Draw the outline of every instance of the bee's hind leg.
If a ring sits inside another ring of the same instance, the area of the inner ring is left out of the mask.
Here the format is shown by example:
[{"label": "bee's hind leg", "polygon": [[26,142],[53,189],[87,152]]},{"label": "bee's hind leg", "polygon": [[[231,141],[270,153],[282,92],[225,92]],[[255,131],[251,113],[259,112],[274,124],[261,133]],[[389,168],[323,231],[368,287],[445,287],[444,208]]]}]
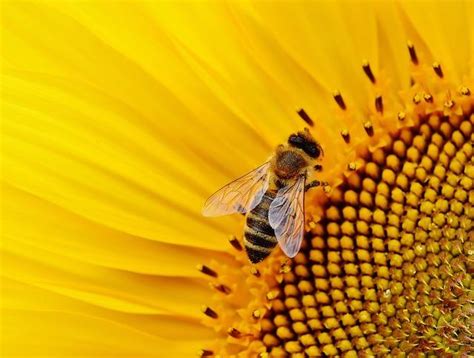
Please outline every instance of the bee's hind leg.
[{"label": "bee's hind leg", "polygon": [[314,180],[305,185],[305,192],[312,188],[320,186],[327,186],[328,184],[328,183],[324,181]]}]

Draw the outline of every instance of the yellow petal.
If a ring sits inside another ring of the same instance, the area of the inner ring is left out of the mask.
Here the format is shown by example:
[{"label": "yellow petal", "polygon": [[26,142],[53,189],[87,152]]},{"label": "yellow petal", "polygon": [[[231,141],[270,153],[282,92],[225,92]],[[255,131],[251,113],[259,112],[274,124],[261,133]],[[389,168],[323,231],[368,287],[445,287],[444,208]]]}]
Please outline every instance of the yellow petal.
[{"label": "yellow petal", "polygon": [[468,74],[474,63],[472,42],[474,34],[474,26],[472,23],[472,1],[450,1],[430,2],[402,1],[401,7],[411,21],[414,27],[429,46],[431,52],[434,58],[433,60],[441,63],[447,75],[458,81],[462,79],[464,75]]},{"label": "yellow petal", "polygon": [[[146,162],[150,155],[141,148],[133,149],[133,143],[140,143],[154,148],[153,143],[146,144],[148,135],[144,133],[137,134],[137,138],[130,138],[134,130],[125,123],[122,134],[115,134],[119,123],[116,116],[79,99],[58,91],[7,77],[5,86],[9,86],[5,95],[4,115],[9,119],[4,128],[5,180],[29,192],[38,193],[42,197],[93,220],[132,234],[164,242],[218,249],[223,237],[216,237],[216,231],[201,219],[200,208],[206,194],[202,189],[197,189],[194,181],[189,178],[191,171],[179,174],[170,167],[167,162],[183,163],[183,159],[173,158],[173,153],[163,149],[162,158],[153,158],[154,163]],[[51,100],[48,95],[56,98],[55,113],[50,112]],[[101,118],[100,127],[94,126],[94,118]],[[59,96],[67,96],[63,105],[58,100]],[[170,207],[174,208],[173,215],[168,215]],[[86,108],[94,112],[81,114]],[[40,99],[35,96],[35,91],[42,94]],[[119,145],[121,139],[127,146]],[[195,236],[196,231],[204,235]],[[72,111],[70,106],[77,106]],[[181,240],[174,239],[179,235]],[[188,223],[183,227],[182,222]]]},{"label": "yellow petal", "polygon": [[3,244],[3,276],[45,289],[95,305],[117,311],[133,313],[175,314],[187,317],[201,317],[200,306],[209,299],[211,292],[198,279],[144,275],[123,271],[109,269],[59,256],[43,249],[37,248],[18,242],[11,243],[9,237]]},{"label": "yellow petal", "polygon": [[84,302],[68,296],[45,289],[30,285],[6,278],[2,278],[2,307],[11,310],[36,311],[50,311],[67,312],[75,314],[82,314],[116,322],[150,335],[171,340],[178,340],[185,339],[194,340],[207,339],[211,337],[210,331],[202,326],[197,319],[180,317],[169,315],[146,313],[134,313],[117,311]]},{"label": "yellow petal", "polygon": [[[2,191],[3,199],[3,230],[4,236],[9,238],[8,244],[13,246],[17,242],[31,246],[41,248],[65,257],[109,268],[139,273],[156,275],[193,277],[203,275],[194,268],[199,264],[214,259],[225,262],[227,257],[214,251],[205,250],[182,246],[161,243],[134,236],[99,225],[80,216],[67,211],[62,208],[9,186],[4,186]],[[177,263],[181,263],[178,271]],[[218,248],[225,246],[221,244]]]}]

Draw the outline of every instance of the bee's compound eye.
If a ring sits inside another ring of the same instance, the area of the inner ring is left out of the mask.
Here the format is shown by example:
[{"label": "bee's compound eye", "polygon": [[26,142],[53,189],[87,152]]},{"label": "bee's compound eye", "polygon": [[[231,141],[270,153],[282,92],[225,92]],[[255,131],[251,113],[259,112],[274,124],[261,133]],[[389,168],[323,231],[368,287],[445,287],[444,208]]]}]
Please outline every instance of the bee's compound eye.
[{"label": "bee's compound eye", "polygon": [[312,143],[310,144],[308,144],[304,149],[305,152],[310,156],[314,158],[315,158],[319,157],[321,153],[320,150],[316,144]]},{"label": "bee's compound eye", "polygon": [[300,146],[304,143],[304,139],[298,135],[293,134],[289,136],[288,143],[298,147],[302,147]]}]

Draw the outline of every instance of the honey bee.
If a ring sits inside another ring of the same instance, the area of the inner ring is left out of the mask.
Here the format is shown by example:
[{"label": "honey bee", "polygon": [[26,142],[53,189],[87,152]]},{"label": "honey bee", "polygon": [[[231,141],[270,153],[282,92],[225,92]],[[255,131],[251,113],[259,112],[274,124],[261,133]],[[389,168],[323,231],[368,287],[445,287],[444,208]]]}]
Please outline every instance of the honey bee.
[{"label": "honey bee", "polygon": [[304,234],[304,193],[312,187],[328,184],[315,180],[306,185],[306,179],[315,171],[323,169],[317,162],[324,154],[321,146],[312,136],[306,127],[302,132],[290,135],[287,144],[278,146],[274,154],[262,165],[225,186],[212,195],[206,202],[203,209],[203,216],[218,216],[236,213],[246,214],[246,223],[244,231],[244,244],[249,260],[253,263],[261,262],[268,256],[277,243],[285,254],[291,258],[297,254],[301,246]]}]

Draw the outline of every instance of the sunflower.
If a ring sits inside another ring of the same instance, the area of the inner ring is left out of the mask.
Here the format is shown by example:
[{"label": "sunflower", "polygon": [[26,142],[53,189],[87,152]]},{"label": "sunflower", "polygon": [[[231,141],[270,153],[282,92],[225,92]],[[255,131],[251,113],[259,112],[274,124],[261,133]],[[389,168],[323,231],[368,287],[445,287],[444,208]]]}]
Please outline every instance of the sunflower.
[{"label": "sunflower", "polygon": [[[64,2],[4,1],[2,5],[2,190],[1,356],[87,356],[222,357],[415,356],[468,355],[473,353],[473,192],[474,58],[473,2]],[[326,152],[318,179],[330,182],[328,187],[315,189],[306,196],[306,235],[300,253],[290,261],[276,248],[264,262],[251,266],[242,248],[243,217],[203,218],[200,213],[203,202],[217,188],[264,162],[277,144],[308,124]]]}]

